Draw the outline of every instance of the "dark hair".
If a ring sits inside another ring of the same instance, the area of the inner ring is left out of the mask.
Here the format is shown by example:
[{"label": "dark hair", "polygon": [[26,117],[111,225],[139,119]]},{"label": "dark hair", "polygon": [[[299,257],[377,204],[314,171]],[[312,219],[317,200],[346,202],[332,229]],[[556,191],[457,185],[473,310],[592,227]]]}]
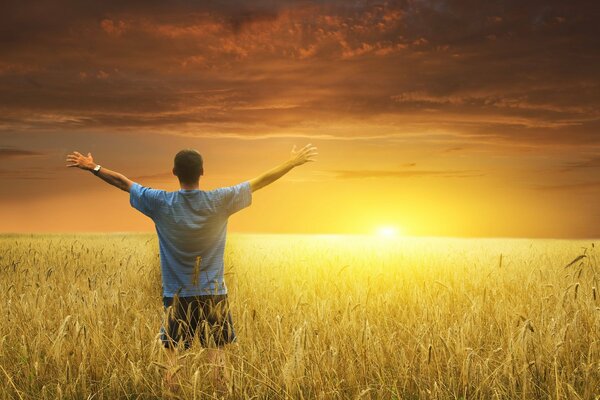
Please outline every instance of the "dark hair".
[{"label": "dark hair", "polygon": [[177,153],[174,159],[174,172],[181,183],[192,184],[198,182],[200,176],[203,175],[203,160],[201,154],[197,151],[193,149],[184,149]]}]

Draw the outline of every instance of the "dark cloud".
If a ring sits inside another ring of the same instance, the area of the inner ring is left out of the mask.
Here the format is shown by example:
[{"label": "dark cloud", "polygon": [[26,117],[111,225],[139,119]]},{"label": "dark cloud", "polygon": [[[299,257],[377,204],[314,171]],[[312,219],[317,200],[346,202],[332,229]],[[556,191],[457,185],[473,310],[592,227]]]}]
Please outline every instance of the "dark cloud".
[{"label": "dark cloud", "polygon": [[163,172],[152,174],[134,176],[129,179],[131,179],[135,181],[160,181],[173,180],[177,179],[170,170],[169,172]]},{"label": "dark cloud", "polygon": [[463,151],[464,149],[464,147],[451,147],[443,150],[444,153],[456,152]]},{"label": "dark cloud", "polygon": [[8,180],[52,180],[57,178],[47,170],[41,168],[29,167],[30,168],[10,169],[0,169],[0,178]]},{"label": "dark cloud", "polygon": [[0,132],[32,130],[152,130],[171,133],[253,136],[261,134],[326,134],[346,138],[358,133],[332,129],[336,126],[379,126],[363,130],[376,137],[406,133],[427,135],[433,130],[494,142],[534,145],[579,145],[600,146],[599,34],[597,25],[598,7],[588,1],[475,2],[471,1],[300,1],[212,2],[110,1],[91,3],[71,0],[49,1],[29,2],[6,1],[0,14]]},{"label": "dark cloud", "polygon": [[596,191],[600,189],[600,181],[591,181],[589,182],[569,182],[560,184],[548,185],[535,185],[534,189],[541,191],[562,192],[571,192],[592,191]]},{"label": "dark cloud", "polygon": [[598,156],[575,162],[566,163],[562,171],[571,171],[584,170],[600,168],[600,156]]},{"label": "dark cloud", "polygon": [[43,156],[47,154],[41,152],[23,149],[17,148],[4,147],[0,147],[0,160],[7,159],[21,158],[32,157]]}]

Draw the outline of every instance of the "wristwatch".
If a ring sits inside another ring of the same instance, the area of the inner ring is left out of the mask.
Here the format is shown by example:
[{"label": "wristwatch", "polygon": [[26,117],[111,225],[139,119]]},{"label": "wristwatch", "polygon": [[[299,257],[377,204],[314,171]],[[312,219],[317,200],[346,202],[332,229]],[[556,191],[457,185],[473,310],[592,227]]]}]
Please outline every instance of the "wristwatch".
[{"label": "wristwatch", "polygon": [[98,174],[101,168],[101,165],[96,165],[92,171],[95,175],[99,175]]}]

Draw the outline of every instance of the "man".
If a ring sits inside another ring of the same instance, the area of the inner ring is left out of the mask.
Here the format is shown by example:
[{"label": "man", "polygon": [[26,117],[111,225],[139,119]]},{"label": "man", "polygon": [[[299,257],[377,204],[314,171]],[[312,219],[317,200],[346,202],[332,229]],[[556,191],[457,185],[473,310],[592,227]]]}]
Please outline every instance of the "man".
[{"label": "man", "polygon": [[[95,163],[90,152],[85,156],[76,151],[66,157],[67,167],[75,167],[92,172],[107,183],[130,193],[130,204],[154,221],[159,240],[164,306],[167,311],[167,324],[161,328],[161,339],[173,368],[177,362],[177,351],[187,349],[197,332],[201,345],[207,348],[208,362],[215,365],[213,378],[217,387],[222,390],[224,385],[224,357],[223,348],[237,339],[227,301],[227,289],[224,279],[224,251],[228,217],[251,204],[253,192],[272,183],[296,167],[315,160],[317,148],[309,144],[297,151],[294,147],[287,161],[254,179],[232,186],[206,191],[199,189],[199,181],[204,172],[202,155],[195,150],[188,149],[180,151],[175,157],[172,172],[178,178],[181,190],[173,192],[148,188],[132,181],[120,173],[112,171]],[[165,382],[170,389],[178,388],[173,381],[173,369],[166,373]]]}]

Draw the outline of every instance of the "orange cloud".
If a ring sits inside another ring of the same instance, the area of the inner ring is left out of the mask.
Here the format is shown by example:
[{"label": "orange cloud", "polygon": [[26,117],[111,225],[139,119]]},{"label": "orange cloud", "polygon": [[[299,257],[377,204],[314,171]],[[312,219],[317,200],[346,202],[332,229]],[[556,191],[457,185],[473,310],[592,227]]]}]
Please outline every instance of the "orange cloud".
[{"label": "orange cloud", "polygon": [[[152,162],[172,143],[221,143],[222,167],[235,166],[248,147],[270,154],[274,146],[310,139],[329,147],[330,165],[323,166],[318,175],[295,177],[298,182],[322,190],[362,192],[364,184],[374,191],[363,199],[373,202],[396,190],[392,179],[410,177],[401,182],[426,199],[447,191],[444,177],[473,178],[452,181],[473,208],[492,203],[499,187],[506,192],[505,202],[523,215],[536,215],[542,204],[557,216],[543,229],[554,233],[552,226],[571,226],[559,217],[564,203],[565,190],[530,190],[537,185],[550,188],[574,182],[572,189],[581,192],[576,208],[598,216],[597,206],[588,206],[586,182],[594,182],[600,148],[600,98],[597,51],[598,23],[581,2],[486,2],[475,7],[468,1],[438,2],[296,1],[153,2],[83,2],[72,0],[6,3],[0,16],[3,34],[0,58],[0,135],[4,148],[0,178],[14,182],[54,175],[37,169],[52,155],[41,157],[26,152],[62,151],[74,143],[89,147],[106,145],[104,152],[122,157],[125,151],[152,141],[159,150],[147,159],[121,163],[135,176],[156,181],[164,178],[134,169],[143,164],[145,172],[159,170]],[[30,185],[4,185],[3,201],[31,196]],[[61,179],[36,179],[40,191],[49,197],[58,188],[43,183]],[[441,212],[439,204],[422,209],[418,198],[413,207],[427,214]],[[578,210],[582,219],[577,232],[597,232]],[[390,205],[389,214],[400,212]],[[127,146],[117,143],[129,137]]]},{"label": "orange cloud", "polygon": [[125,22],[121,20],[115,21],[109,19],[105,19],[100,22],[101,28],[108,34],[112,36],[118,37],[122,35],[126,30],[126,26]]}]

